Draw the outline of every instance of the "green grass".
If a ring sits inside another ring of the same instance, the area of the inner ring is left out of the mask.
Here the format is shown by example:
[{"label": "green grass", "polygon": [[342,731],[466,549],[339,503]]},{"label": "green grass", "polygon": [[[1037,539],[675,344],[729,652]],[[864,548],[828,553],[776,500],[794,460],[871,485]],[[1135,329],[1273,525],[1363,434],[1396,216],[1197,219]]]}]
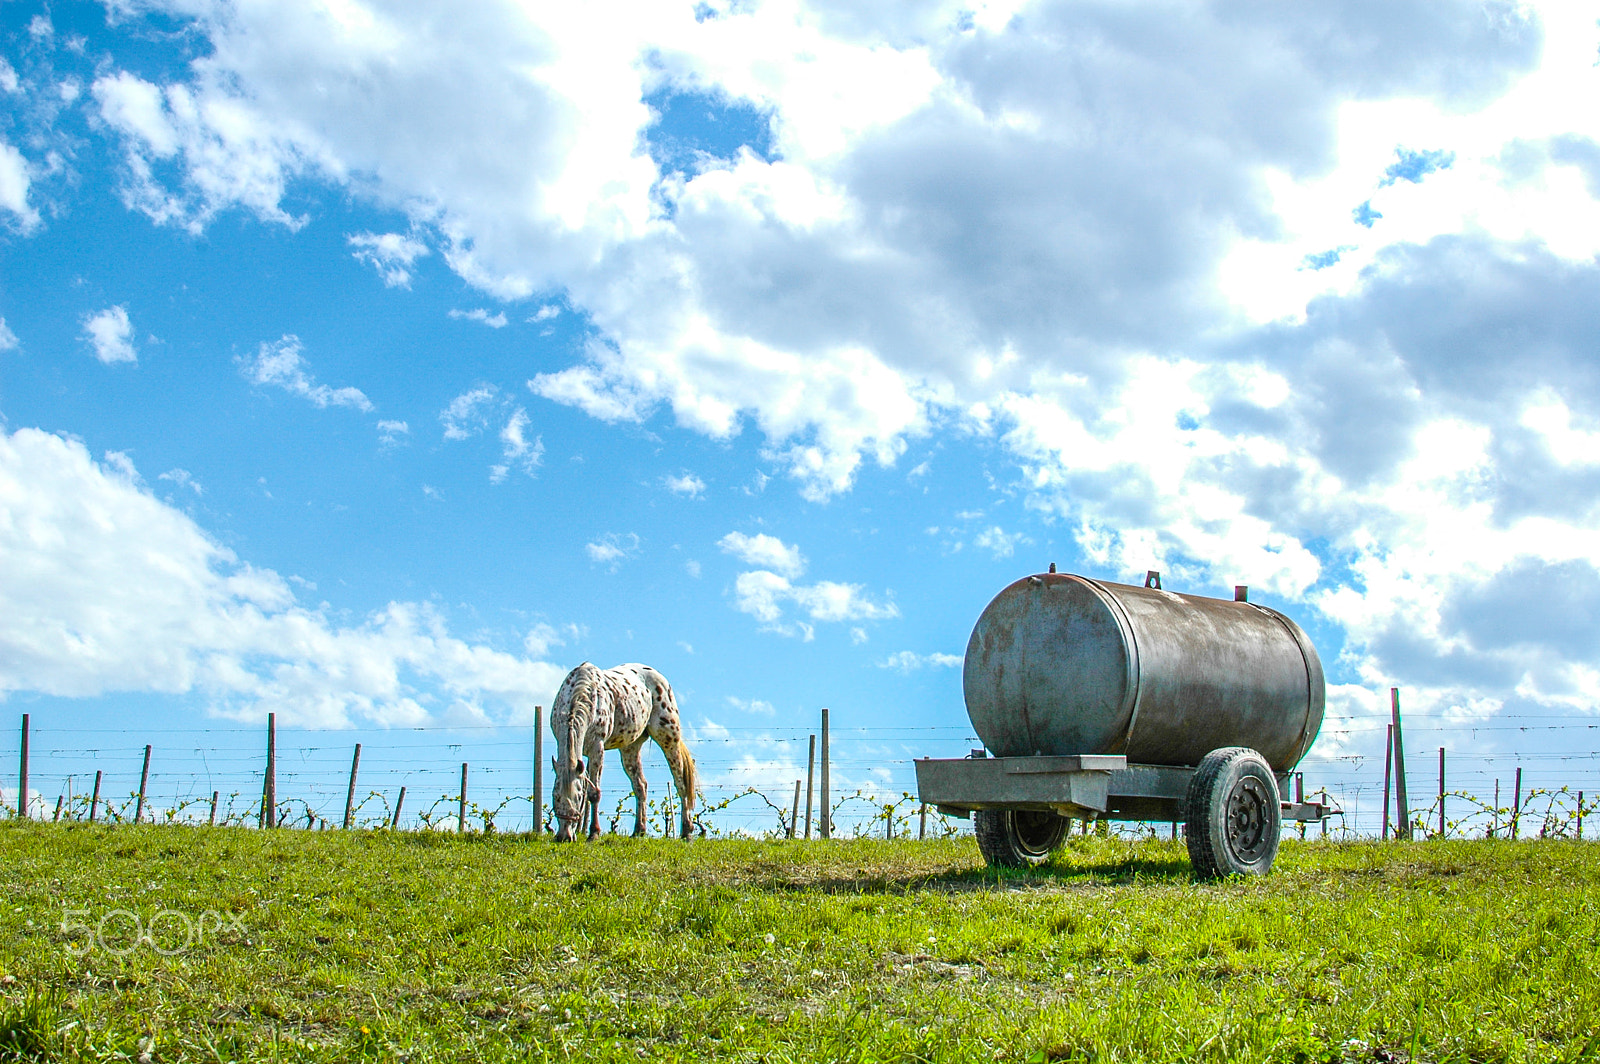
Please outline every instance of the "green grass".
[{"label": "green grass", "polygon": [[[924,843],[606,840],[567,847],[519,837],[0,823],[0,1060],[295,1060],[1236,1061],[1555,1061],[1600,1058],[1600,846],[1573,842],[1287,843],[1270,878],[1196,884],[1180,844],[1077,837],[1046,870],[1000,875],[985,870],[970,839]],[[154,925],[149,942],[136,942],[133,920]],[[73,924],[99,925],[103,945]],[[184,916],[201,928],[186,946]]]}]

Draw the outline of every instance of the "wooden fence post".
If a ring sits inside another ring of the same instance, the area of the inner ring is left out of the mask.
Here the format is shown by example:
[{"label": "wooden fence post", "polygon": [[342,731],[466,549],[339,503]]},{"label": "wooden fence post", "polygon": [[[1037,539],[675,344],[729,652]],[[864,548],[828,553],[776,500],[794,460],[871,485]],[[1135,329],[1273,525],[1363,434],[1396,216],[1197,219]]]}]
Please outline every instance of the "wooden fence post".
[{"label": "wooden fence post", "polygon": [[25,712],[22,716],[20,747],[19,791],[16,816],[24,819],[28,817],[29,762],[30,715]]},{"label": "wooden fence post", "polygon": [[1582,840],[1582,835],[1584,811],[1584,792],[1580,790],[1577,797],[1576,839]]},{"label": "wooden fence post", "polygon": [[61,814],[65,796],[63,792],[63,794],[58,795],[58,800],[55,807],[53,819],[54,822],[60,822]]},{"label": "wooden fence post", "polygon": [[1405,767],[1399,689],[1396,687],[1391,689],[1391,697],[1394,734],[1394,759],[1395,785],[1399,820],[1395,836],[1410,842],[1413,836],[1408,799],[1407,782]]},{"label": "wooden fence post", "polygon": [[152,747],[147,743],[144,753],[143,765],[136,807],[135,824],[141,823],[146,800],[147,786]]},{"label": "wooden fence post", "polygon": [[927,802],[921,802],[919,812],[919,841],[925,840],[926,830],[927,808]]},{"label": "wooden fence post", "polygon": [[1386,726],[1386,753],[1384,773],[1382,825],[1380,839],[1385,840],[1389,839],[1390,819],[1390,802],[1392,778],[1394,742],[1394,728],[1392,723]]},{"label": "wooden fence post", "polygon": [[258,826],[265,828],[276,827],[275,752],[275,713],[269,711],[268,720],[267,761],[264,775],[262,805]]},{"label": "wooden fence post", "polygon": [[219,791],[215,789],[211,797],[210,808],[210,812],[208,825],[215,827],[218,807]]},{"label": "wooden fence post", "polygon": [[816,756],[816,749],[817,737],[814,733],[809,738],[806,780],[805,809],[804,838],[808,840],[812,837],[813,803],[813,774]]},{"label": "wooden fence post", "polygon": [[800,803],[801,780],[797,779],[795,785],[791,815],[788,827],[787,837],[793,840],[796,836]]},{"label": "wooden fence post", "polygon": [[353,826],[354,808],[354,800],[361,750],[361,743],[355,743],[354,751],[348,786],[343,828],[347,830]]},{"label": "wooden fence post", "polygon": [[393,814],[391,825],[391,830],[397,830],[400,820],[401,814],[401,810],[406,792],[406,787],[402,786],[400,789]]},{"label": "wooden fence post", "polygon": [[543,804],[543,764],[542,747],[543,715],[542,706],[535,706],[534,762],[533,833],[536,837],[542,834]]},{"label": "wooden fence post", "polygon": [[462,762],[460,792],[458,808],[458,834],[464,834],[466,830],[466,807],[468,772],[468,763]]},{"label": "wooden fence post", "polygon": [[1446,813],[1446,750],[1441,746],[1438,750],[1439,760],[1439,834],[1441,838],[1446,837],[1447,828]]},{"label": "wooden fence post", "polygon": [[1511,839],[1516,840],[1519,836],[1519,829],[1522,788],[1522,770],[1520,766],[1515,769],[1514,798],[1514,807],[1512,812],[1511,831]]},{"label": "wooden fence post", "polygon": [[96,822],[97,811],[103,774],[102,770],[97,770],[94,785],[89,819],[91,823]]},{"label": "wooden fence post", "polygon": [[820,814],[820,838],[831,839],[830,782],[829,729],[829,709],[825,707],[821,712]]}]

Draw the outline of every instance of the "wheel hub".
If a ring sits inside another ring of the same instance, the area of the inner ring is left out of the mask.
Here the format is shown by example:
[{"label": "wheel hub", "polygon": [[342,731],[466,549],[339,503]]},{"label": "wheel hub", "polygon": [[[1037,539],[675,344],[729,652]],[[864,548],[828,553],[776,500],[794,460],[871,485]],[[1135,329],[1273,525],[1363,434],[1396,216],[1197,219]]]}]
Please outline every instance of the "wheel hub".
[{"label": "wheel hub", "polygon": [[1270,846],[1271,841],[1269,804],[1271,798],[1260,780],[1247,776],[1238,781],[1230,793],[1227,802],[1227,834],[1229,847],[1240,860],[1249,863],[1260,859]]}]

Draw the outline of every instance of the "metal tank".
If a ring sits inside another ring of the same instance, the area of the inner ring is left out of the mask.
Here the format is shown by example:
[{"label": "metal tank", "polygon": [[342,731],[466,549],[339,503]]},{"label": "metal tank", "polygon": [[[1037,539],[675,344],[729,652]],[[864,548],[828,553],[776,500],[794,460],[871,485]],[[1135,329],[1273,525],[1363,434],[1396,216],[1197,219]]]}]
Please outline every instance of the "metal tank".
[{"label": "metal tank", "polygon": [[1243,600],[1229,601],[1162,591],[1155,573],[1146,588],[1051,572],[1023,578],[1001,591],[981,614],[970,639],[964,665],[964,694],[972,725],[994,756],[1118,754],[1138,764],[1193,766],[1218,748],[1245,746],[1260,752],[1277,774],[1287,773],[1301,758],[1318,735],[1324,712],[1325,680],[1318,654],[1302,630],[1281,613]]}]

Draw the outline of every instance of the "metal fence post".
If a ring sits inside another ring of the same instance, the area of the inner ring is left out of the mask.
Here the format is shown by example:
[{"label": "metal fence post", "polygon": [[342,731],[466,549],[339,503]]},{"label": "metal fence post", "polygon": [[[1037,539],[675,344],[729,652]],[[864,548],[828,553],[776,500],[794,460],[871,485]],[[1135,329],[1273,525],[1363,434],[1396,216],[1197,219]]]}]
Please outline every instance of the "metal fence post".
[{"label": "metal fence post", "polygon": [[821,712],[820,819],[820,838],[825,839],[831,838],[829,727],[829,709],[825,707]]},{"label": "metal fence post", "polygon": [[1395,836],[1410,841],[1413,836],[1408,800],[1407,783],[1404,756],[1399,688],[1391,688],[1392,713],[1394,734],[1394,760],[1395,784],[1399,820]]},{"label": "metal fence post", "polygon": [[19,789],[16,816],[24,819],[28,818],[30,713],[23,713],[22,717],[20,745]]},{"label": "metal fence post", "polygon": [[535,706],[535,713],[533,823],[533,833],[536,837],[542,833],[543,807],[543,762],[542,747],[543,715],[542,706]]}]

